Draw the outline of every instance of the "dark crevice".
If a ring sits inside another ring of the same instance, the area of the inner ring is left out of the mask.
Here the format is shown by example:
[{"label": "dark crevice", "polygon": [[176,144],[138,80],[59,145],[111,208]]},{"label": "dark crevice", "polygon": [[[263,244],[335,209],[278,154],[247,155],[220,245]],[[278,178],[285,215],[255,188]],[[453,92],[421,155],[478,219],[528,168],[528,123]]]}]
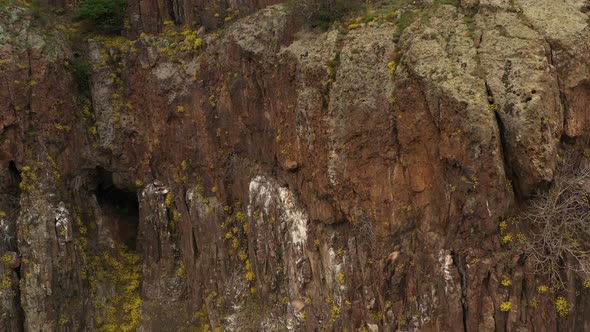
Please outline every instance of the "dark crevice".
[{"label": "dark crevice", "polygon": [[468,307],[467,294],[468,290],[467,285],[467,277],[464,269],[459,255],[455,253],[452,253],[453,263],[457,269],[461,279],[461,297],[463,316],[462,316],[464,332],[468,332]]},{"label": "dark crevice", "polygon": [[567,124],[567,120],[569,116],[569,107],[567,99],[562,89],[559,77],[556,77],[558,88],[560,98],[561,106],[563,109],[563,117],[562,119],[563,123],[562,127],[563,135],[566,135]]},{"label": "dark crevice", "polygon": [[102,212],[105,218],[105,222],[111,231],[115,240],[126,245],[129,249],[136,250],[137,235],[139,220],[139,205],[136,193],[116,187],[112,180],[112,173],[98,167],[97,172],[97,183],[94,192]]},{"label": "dark crevice", "polygon": [[141,15],[142,11],[142,7],[141,4],[142,0],[138,0],[136,1],[139,15],[138,20],[139,21],[138,23],[139,31],[143,31],[145,30],[143,20],[143,15]]},{"label": "dark crevice", "polygon": [[18,322],[18,332],[25,331],[25,321],[24,317],[25,315],[24,310],[20,302],[20,296],[18,296],[18,302],[19,310],[20,314]]},{"label": "dark crevice", "polygon": [[191,235],[192,239],[193,253],[196,260],[198,258],[200,253],[199,252],[197,240],[193,229],[193,231]]},{"label": "dark crevice", "polygon": [[571,145],[575,145],[576,143],[576,137],[572,137],[568,136],[565,132],[563,132],[560,138],[560,142],[566,144]]},{"label": "dark crevice", "polygon": [[494,98],[493,93],[487,81],[484,82],[485,85],[488,102],[491,105],[493,105],[495,102]]},{"label": "dark crevice", "polygon": [[183,0],[167,0],[166,2],[169,16],[176,25],[180,25],[184,24],[184,13]]},{"label": "dark crevice", "polygon": [[19,266],[13,269],[16,275],[19,280],[21,279],[21,266],[19,263]]},{"label": "dark crevice", "polygon": [[510,165],[509,158],[509,149],[506,142],[505,133],[505,128],[499,112],[495,111],[494,113],[498,128],[500,141],[501,145],[501,153],[503,160],[505,176],[509,180],[512,185],[513,195],[514,193],[515,198],[519,198],[520,194],[518,188],[518,177],[513,171]]},{"label": "dark crevice", "polygon": [[[22,306],[20,293],[22,288],[18,287],[17,287],[15,299],[16,303],[17,310],[17,314],[16,318],[18,323],[17,330],[18,332],[25,331],[24,321],[25,319],[25,314],[24,310]],[[21,270],[22,264],[17,267],[17,268],[13,269],[19,281],[19,286],[21,283]]]},{"label": "dark crevice", "polygon": [[9,167],[9,173],[12,179],[12,182],[17,184],[21,182],[22,179],[19,171],[18,170],[14,161],[10,161],[9,164],[8,169]]},{"label": "dark crevice", "polygon": [[0,193],[0,207],[7,213],[2,217],[0,217],[0,252],[5,251],[17,251],[17,245],[16,214],[18,213],[20,202],[19,204],[20,191],[19,184],[21,181],[21,177],[14,161],[10,161],[8,164],[5,180],[5,185],[3,188],[4,191]]},{"label": "dark crevice", "polygon": [[[8,319],[12,319],[14,323],[10,324],[14,330],[14,332],[25,332],[25,314],[24,310],[22,306],[21,297],[21,291],[20,287],[16,287],[14,290],[16,294],[13,298],[13,305],[15,305],[16,311],[12,317]],[[18,276],[20,286],[20,275],[19,278]],[[20,270],[20,268],[17,269]]]},{"label": "dark crevice", "polygon": [[[558,72],[558,65],[556,60],[554,56],[553,47],[547,39],[546,42],[549,47],[549,53],[548,55],[550,64],[555,68],[555,78],[559,94],[560,101],[560,105],[562,108],[562,112],[563,116],[562,121],[562,129],[563,131],[561,137],[561,141],[569,144],[568,142],[570,138],[566,134],[567,125],[567,121],[569,109],[567,99],[563,91],[561,81]],[[575,142],[575,138],[571,138],[574,144]]]},{"label": "dark crevice", "polygon": [[[494,114],[498,129],[501,148],[501,153],[503,160],[504,172],[506,177],[512,185],[512,190],[515,197],[518,197],[518,192],[516,184],[517,184],[517,177],[512,170],[509,160],[509,150],[506,139],[505,134],[505,127],[499,113],[499,105],[495,104],[494,94],[486,79],[486,81],[484,81],[488,102],[493,108]],[[508,110],[510,105],[507,106]]]}]

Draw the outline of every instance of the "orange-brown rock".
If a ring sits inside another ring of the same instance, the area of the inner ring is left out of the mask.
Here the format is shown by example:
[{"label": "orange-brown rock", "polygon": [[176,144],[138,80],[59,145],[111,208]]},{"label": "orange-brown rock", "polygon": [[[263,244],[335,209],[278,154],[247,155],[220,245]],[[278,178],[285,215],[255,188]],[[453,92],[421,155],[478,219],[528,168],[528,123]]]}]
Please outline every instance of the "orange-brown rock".
[{"label": "orange-brown rock", "polygon": [[[62,33],[32,26],[29,10],[14,5],[0,10],[0,157],[4,171],[0,174],[1,250],[18,252],[20,269],[1,268],[1,329],[33,331],[113,329],[154,331],[203,329],[231,331],[394,331],[529,331],[584,330],[589,297],[581,286],[567,294],[571,312],[559,318],[554,295],[537,291],[544,277],[533,275],[524,258],[500,238],[499,221],[517,212],[527,199],[552,181],[561,147],[574,141],[579,145],[588,140],[587,14],[580,1],[481,0],[460,2],[462,6],[414,4],[429,13],[405,29],[398,43],[391,40],[399,26],[386,20],[349,30],[333,28],[325,32],[300,29],[283,6],[269,6],[231,23],[223,33],[210,34],[160,25],[164,20],[213,27],[237,7],[242,14],[263,7],[271,2],[217,3],[200,11],[207,3],[138,1],[130,4],[131,38],[95,38],[87,41],[87,60],[91,66],[89,91],[81,92],[72,71],[77,60]],[[184,47],[186,35],[202,38],[200,46]]]}]

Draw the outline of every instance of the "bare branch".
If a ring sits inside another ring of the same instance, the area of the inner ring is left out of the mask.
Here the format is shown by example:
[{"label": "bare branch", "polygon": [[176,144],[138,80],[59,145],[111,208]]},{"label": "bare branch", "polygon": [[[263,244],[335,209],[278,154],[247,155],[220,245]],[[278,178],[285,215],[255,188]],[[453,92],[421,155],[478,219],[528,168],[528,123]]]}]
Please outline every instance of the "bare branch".
[{"label": "bare branch", "polygon": [[534,197],[529,203],[528,207],[517,217],[523,224],[528,226],[527,235],[520,245],[527,258],[528,263],[535,273],[548,276],[557,287],[565,288],[564,278],[569,270],[584,279],[590,277],[590,168],[579,158],[570,153],[564,158],[556,173],[553,184],[551,189]]}]

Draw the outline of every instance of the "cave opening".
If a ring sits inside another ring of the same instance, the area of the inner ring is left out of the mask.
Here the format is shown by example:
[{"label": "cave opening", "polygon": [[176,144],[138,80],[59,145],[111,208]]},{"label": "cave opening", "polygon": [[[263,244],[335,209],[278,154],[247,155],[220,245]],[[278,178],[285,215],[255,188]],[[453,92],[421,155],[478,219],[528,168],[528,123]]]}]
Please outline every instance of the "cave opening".
[{"label": "cave opening", "polygon": [[15,183],[17,188],[18,188],[18,184],[22,181],[20,173],[18,170],[14,161],[10,161],[8,166],[9,174],[13,183]]},{"label": "cave opening", "polygon": [[102,168],[97,169],[98,177],[96,188],[94,192],[105,220],[105,224],[110,230],[114,240],[125,245],[132,250],[136,250],[138,226],[139,222],[139,204],[136,192],[117,187],[113,182],[113,177],[112,173]]}]

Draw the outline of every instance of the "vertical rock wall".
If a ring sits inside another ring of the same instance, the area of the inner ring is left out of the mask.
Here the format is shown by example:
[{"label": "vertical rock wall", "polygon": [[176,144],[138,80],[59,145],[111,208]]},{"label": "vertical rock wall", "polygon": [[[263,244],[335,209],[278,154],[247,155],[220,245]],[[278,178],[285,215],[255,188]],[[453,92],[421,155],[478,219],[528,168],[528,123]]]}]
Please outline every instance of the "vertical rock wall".
[{"label": "vertical rock wall", "polygon": [[[0,125],[2,266],[0,327],[12,331],[92,330],[189,331],[194,329],[237,331],[309,331],[320,329],[339,331],[584,330],[587,295],[579,280],[565,295],[572,310],[561,318],[556,310],[556,294],[538,292],[545,279],[532,275],[523,257],[500,236],[499,222],[516,213],[526,198],[551,183],[564,142],[586,143],[587,16],[577,1],[535,3],[482,0],[477,4],[409,8],[426,14],[403,32],[400,42],[391,41],[398,27],[389,21],[363,25],[358,28],[298,32],[291,16],[280,6],[267,7],[234,23],[225,32],[208,34],[187,28],[158,25],[165,20],[208,25],[205,17],[196,18],[194,8],[204,4],[136,2],[130,5],[132,30],[151,32],[135,39],[97,38],[88,41],[88,59],[80,59],[70,49],[63,32],[33,27],[29,10],[16,6],[0,9],[1,109]],[[88,61],[91,89],[84,94],[73,72],[80,69],[78,61]],[[222,3],[219,8],[257,8],[268,3]],[[216,12],[214,7],[198,13]]]}]

